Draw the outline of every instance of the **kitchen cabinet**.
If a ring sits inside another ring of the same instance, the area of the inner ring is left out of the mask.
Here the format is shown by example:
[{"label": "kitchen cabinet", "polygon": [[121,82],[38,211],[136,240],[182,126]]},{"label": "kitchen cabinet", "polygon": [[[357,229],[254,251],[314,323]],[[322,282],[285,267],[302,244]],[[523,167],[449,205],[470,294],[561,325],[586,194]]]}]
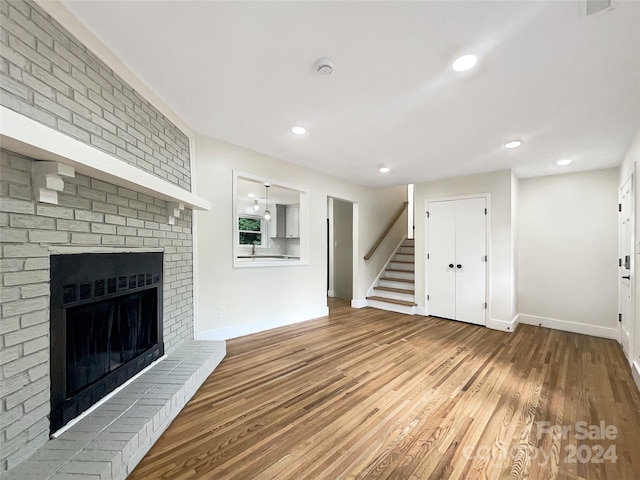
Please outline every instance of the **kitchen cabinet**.
[{"label": "kitchen cabinet", "polygon": [[299,205],[287,205],[285,217],[286,217],[285,226],[285,236],[288,238],[299,238]]},{"label": "kitchen cabinet", "polygon": [[276,204],[276,228],[275,237],[282,238],[286,237],[286,205]]},{"label": "kitchen cabinet", "polygon": [[276,220],[275,231],[270,235],[279,238],[299,238],[300,234],[299,225],[299,204],[284,205],[278,204],[276,206]]}]

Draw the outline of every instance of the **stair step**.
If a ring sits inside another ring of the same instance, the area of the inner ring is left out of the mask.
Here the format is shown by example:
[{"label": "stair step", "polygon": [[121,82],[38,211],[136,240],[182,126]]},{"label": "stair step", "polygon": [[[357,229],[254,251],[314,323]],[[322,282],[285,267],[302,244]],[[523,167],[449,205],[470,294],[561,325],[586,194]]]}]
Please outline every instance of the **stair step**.
[{"label": "stair step", "polygon": [[369,296],[365,298],[368,300],[373,300],[383,302],[391,303],[399,305],[409,306],[409,307],[418,305],[416,303],[408,301],[400,300],[377,296]]},{"label": "stair step", "polygon": [[385,271],[388,272],[395,272],[410,273],[414,273],[414,270],[404,269],[386,268]]},{"label": "stair step", "polygon": [[[392,277],[388,277],[384,276],[386,277],[380,277],[379,280],[384,281],[402,282],[407,283],[415,283],[415,280],[411,279],[398,278]],[[405,272],[407,271],[402,271]]]},{"label": "stair step", "polygon": [[380,290],[397,293],[412,295],[416,292],[412,289],[404,289],[391,287],[381,286],[376,286],[375,285],[374,290]]}]

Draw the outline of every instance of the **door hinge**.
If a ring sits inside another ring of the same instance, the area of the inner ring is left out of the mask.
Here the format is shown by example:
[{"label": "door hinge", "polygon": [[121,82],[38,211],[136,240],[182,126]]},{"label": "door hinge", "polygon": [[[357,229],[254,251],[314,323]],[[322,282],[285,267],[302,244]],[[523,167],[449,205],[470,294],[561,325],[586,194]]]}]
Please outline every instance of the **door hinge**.
[{"label": "door hinge", "polygon": [[622,260],[620,257],[618,261],[618,266],[621,267],[622,265]]},{"label": "door hinge", "polygon": [[429,259],[430,258],[429,253],[427,253],[426,258]]},{"label": "door hinge", "polygon": [[487,262],[488,261],[488,257],[486,254],[484,257],[484,261]]},{"label": "door hinge", "polygon": [[428,301],[430,298],[430,297],[428,294],[426,298],[427,298]]},{"label": "door hinge", "polygon": [[618,321],[621,322],[622,322],[622,315],[620,312],[618,315]]},{"label": "door hinge", "polygon": [[488,308],[488,304],[486,301],[484,304],[484,308],[487,309]]},{"label": "door hinge", "polygon": [[427,218],[431,217],[430,216],[430,212],[428,211],[426,211]]},{"label": "door hinge", "polygon": [[619,207],[618,211],[621,212],[622,212],[622,204],[619,204],[618,207]]},{"label": "door hinge", "polygon": [[484,213],[486,216],[487,212],[487,208],[484,209]]}]

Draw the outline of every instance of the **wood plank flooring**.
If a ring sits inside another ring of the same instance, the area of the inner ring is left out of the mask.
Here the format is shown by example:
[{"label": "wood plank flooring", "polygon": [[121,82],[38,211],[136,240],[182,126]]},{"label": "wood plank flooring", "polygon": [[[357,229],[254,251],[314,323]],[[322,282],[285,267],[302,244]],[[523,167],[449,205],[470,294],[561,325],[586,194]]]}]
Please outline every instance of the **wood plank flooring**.
[{"label": "wood plank flooring", "polygon": [[340,302],[331,302],[328,317],[227,341],[227,356],[130,476],[129,480],[157,479],[332,479],[596,479],[629,480],[640,479],[640,396],[616,341],[522,325],[512,334],[432,317],[408,316],[366,308],[355,310]]}]

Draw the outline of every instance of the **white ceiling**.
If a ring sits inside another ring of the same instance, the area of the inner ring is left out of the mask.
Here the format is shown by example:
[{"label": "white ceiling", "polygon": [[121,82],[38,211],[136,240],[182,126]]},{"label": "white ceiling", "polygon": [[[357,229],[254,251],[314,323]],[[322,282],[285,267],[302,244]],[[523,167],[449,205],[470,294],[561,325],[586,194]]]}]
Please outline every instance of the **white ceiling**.
[{"label": "white ceiling", "polygon": [[[586,17],[583,1],[374,1],[101,1],[61,0],[64,5],[103,42],[195,131],[367,186],[378,187],[426,181],[432,179],[511,168],[521,177],[618,166],[640,124],[640,1],[614,0],[613,9]],[[476,53],[479,65],[471,72],[455,73],[450,63],[462,53]],[[314,61],[325,56],[335,60],[334,74],[327,76],[315,74]],[[516,138],[525,141],[516,151],[503,149],[504,142]],[[297,136],[289,131],[295,124],[307,128],[307,135]],[[561,168],[553,163],[558,158],[571,158],[573,165]],[[389,166],[392,173],[379,174],[378,167]]]}]

